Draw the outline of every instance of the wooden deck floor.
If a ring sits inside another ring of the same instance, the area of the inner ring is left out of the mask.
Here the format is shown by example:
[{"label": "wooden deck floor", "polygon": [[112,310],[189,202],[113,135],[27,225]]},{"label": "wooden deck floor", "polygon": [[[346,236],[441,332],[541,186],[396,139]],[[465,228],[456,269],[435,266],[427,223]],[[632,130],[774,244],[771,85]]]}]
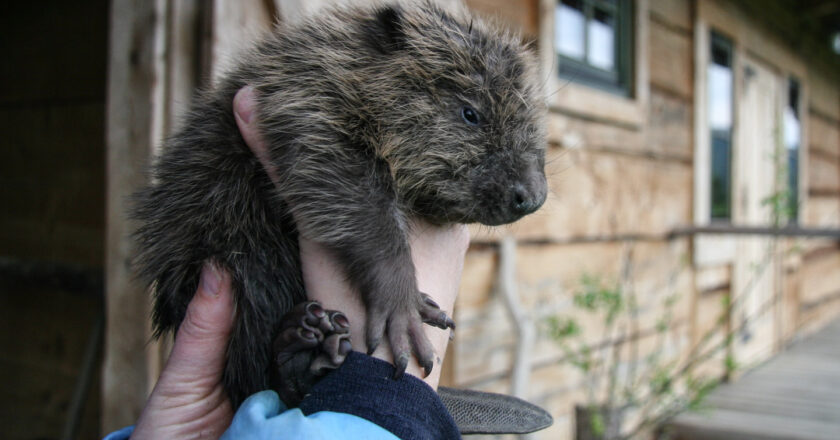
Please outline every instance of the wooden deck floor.
[{"label": "wooden deck floor", "polygon": [[768,439],[840,440],[840,320],[836,320],[817,333],[795,343],[788,349],[734,383],[722,386],[709,395],[707,402],[713,409],[707,412],[683,414],[674,419],[669,426],[677,439],[693,440],[704,439]]}]

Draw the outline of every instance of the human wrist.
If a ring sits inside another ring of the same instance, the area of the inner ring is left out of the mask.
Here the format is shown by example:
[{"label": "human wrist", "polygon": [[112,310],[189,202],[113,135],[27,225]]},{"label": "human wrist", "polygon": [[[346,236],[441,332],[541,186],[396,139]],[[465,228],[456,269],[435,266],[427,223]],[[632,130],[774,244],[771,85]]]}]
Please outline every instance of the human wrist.
[{"label": "human wrist", "polygon": [[[452,316],[457,295],[459,289],[465,254],[469,243],[469,233],[464,225],[437,226],[422,222],[415,222],[410,239],[413,262],[415,266],[418,288],[422,292],[428,295],[437,303],[441,310]],[[427,324],[424,329],[436,353],[434,367],[428,377],[423,377],[423,370],[417,363],[412,363],[413,370],[408,372],[421,378],[428,384],[436,389],[438,385],[443,365],[443,361],[453,329],[441,329]]]},{"label": "human wrist", "polygon": [[[348,319],[350,326],[351,343],[355,351],[367,353],[365,338],[367,315],[358,293],[347,284],[346,277],[335,259],[323,245],[301,238],[300,246],[303,268],[304,282],[306,286],[308,299],[319,302],[325,309],[341,311]],[[432,343],[438,358],[442,360],[448,340],[448,330],[443,338],[440,334],[445,332],[432,326],[425,326],[424,330]],[[425,378],[422,368],[413,360],[407,364],[406,372],[423,380],[435,389],[439,378],[439,363],[437,362],[430,375]],[[392,351],[386,337],[370,356],[394,364]]]},{"label": "human wrist", "polygon": [[[452,312],[459,286],[464,257],[469,241],[468,231],[461,225],[441,227],[419,222],[414,225],[410,241],[419,290],[429,295],[447,314]],[[318,301],[327,309],[341,310],[347,317],[351,327],[351,342],[355,351],[366,352],[365,336],[366,313],[359,294],[348,284],[346,275],[336,259],[325,246],[300,238],[300,249],[304,281],[309,299]],[[437,387],[443,360],[449,340],[450,330],[443,330],[427,325],[424,330],[436,353],[435,364],[431,374],[425,377],[422,367],[413,360],[409,362],[406,372],[422,379],[433,388]],[[372,355],[393,364],[392,354],[386,338]]]}]

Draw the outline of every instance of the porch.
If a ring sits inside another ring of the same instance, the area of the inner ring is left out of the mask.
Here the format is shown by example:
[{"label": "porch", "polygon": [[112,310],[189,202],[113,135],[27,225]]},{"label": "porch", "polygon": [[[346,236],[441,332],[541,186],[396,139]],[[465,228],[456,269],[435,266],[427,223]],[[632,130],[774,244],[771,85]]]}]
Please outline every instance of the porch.
[{"label": "porch", "polygon": [[840,437],[840,320],[835,320],[818,332],[794,343],[787,349],[733,383],[724,385],[711,393],[706,401],[710,410],[697,413],[685,413],[672,420],[664,429],[673,438],[682,440],[721,439],[771,439],[834,440]]}]

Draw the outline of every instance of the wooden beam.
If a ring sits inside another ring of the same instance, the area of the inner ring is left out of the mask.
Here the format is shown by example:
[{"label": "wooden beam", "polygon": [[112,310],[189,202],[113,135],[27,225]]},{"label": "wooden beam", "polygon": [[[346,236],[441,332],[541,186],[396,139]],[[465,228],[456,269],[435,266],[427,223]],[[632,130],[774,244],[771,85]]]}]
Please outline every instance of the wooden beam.
[{"label": "wooden beam", "polygon": [[679,227],[672,230],[667,236],[670,238],[688,235],[709,234],[744,235],[781,236],[792,237],[815,238],[836,238],[840,239],[840,229],[834,228],[814,228],[794,226],[777,227],[767,226],[750,226],[730,225],[711,225]]},{"label": "wooden beam", "polygon": [[108,432],[134,423],[142,408],[150,385],[146,363],[146,345],[149,340],[148,321],[149,300],[145,291],[136,281],[130,269],[130,229],[125,217],[127,196],[144,182],[143,168],[148,162],[153,146],[154,99],[158,85],[156,62],[157,30],[162,22],[160,2],[137,2],[130,0],[114,0],[112,4],[108,74],[106,134],[106,235],[105,280],[106,304],[105,349],[102,384],[102,432]]},{"label": "wooden beam", "polygon": [[165,137],[177,128],[178,119],[188,106],[199,83],[213,71],[217,76],[224,67],[222,61],[234,55],[238,47],[248,44],[250,39],[270,28],[276,10],[264,0],[215,0],[211,3],[189,0],[141,2],[115,0],[112,7],[106,132],[107,160],[106,218],[107,222],[105,286],[107,320],[105,330],[106,339],[103,371],[102,432],[108,432],[135,423],[168,355],[169,339],[152,341],[149,318],[150,296],[137,281],[130,266],[132,225],[126,219],[127,197],[145,183],[145,169]]}]

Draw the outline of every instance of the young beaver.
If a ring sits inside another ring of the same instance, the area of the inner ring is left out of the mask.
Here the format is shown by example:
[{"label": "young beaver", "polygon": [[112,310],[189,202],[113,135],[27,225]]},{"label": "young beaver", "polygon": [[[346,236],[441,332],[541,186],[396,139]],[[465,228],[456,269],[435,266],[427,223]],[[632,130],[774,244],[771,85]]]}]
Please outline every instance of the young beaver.
[{"label": "young beaver", "polygon": [[[229,345],[224,384],[235,407],[250,394],[268,387],[271,351],[280,318],[306,297],[302,284],[297,239],[298,233],[329,248],[341,262],[352,285],[360,292],[367,311],[366,343],[372,351],[387,332],[398,374],[404,371],[412,350],[428,373],[435,356],[422,330],[423,322],[444,328],[453,326],[451,319],[417,289],[407,236],[411,217],[438,224],[479,222],[490,226],[512,222],[540,207],[546,196],[544,169],[544,106],[536,75],[536,59],[516,36],[498,31],[460,10],[450,12],[429,1],[367,8],[342,7],[306,20],[298,26],[280,29],[258,44],[214,90],[200,97],[186,118],[182,129],[168,140],[153,169],[152,183],[137,194],[132,215],[138,221],[136,262],[141,276],[155,288],[153,318],[157,334],[176,329],[196,288],[203,261],[212,260],[231,271],[238,315]],[[234,94],[246,84],[256,88],[261,132],[269,144],[269,160],[278,173],[275,185],[241,137],[231,109]]]}]

